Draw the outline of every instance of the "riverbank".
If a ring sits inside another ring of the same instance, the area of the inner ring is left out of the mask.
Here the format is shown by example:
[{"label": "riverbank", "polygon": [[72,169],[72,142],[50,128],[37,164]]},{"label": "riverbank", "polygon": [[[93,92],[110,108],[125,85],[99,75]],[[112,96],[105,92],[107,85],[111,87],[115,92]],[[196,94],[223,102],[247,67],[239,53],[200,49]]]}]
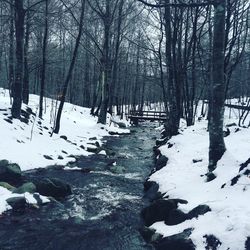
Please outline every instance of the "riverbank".
[{"label": "riverbank", "polygon": [[249,249],[250,236],[249,232],[250,228],[249,218],[250,210],[248,203],[249,189],[250,156],[249,151],[250,145],[249,128],[243,128],[236,125],[237,119],[226,119],[225,126],[225,141],[227,150],[222,158],[218,163],[213,178],[208,181],[207,171],[208,161],[208,142],[207,121],[203,119],[199,119],[194,126],[188,127],[182,126],[178,135],[171,138],[165,145],[160,147],[157,151],[157,159],[164,157],[166,163],[159,167],[156,172],[151,175],[146,185],[146,189],[153,199],[153,203],[143,211],[143,216],[147,225],[150,229],[148,233],[148,240],[153,242],[157,249],[181,250],[194,249],[225,249],[240,250]]},{"label": "riverbank", "polygon": [[146,177],[150,173],[153,162],[153,154],[152,149],[159,132],[154,129],[158,125],[147,124],[132,129],[132,134],[118,137],[105,137],[104,147],[107,155],[98,154],[78,157],[74,163],[68,165],[67,169],[55,167],[27,171],[26,175],[31,180],[42,178],[57,178],[70,184],[72,188],[72,194],[64,200],[53,202],[43,206],[39,209],[33,209],[27,213],[2,217],[0,225],[0,249],[54,249],[83,249],[104,250],[119,249],[130,250],[153,249],[142,238],[139,230],[143,225],[140,214],[141,210],[148,205],[148,200],[143,198],[143,183]]}]

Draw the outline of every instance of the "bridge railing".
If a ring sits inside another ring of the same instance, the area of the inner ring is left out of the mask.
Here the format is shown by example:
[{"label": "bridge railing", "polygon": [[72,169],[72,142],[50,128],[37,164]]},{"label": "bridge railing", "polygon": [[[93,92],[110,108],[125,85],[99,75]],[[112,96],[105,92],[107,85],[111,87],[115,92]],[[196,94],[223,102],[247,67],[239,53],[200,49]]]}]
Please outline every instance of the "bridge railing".
[{"label": "bridge railing", "polygon": [[155,120],[162,120],[166,119],[166,112],[156,111],[130,111],[128,117],[131,118],[145,119],[150,120],[150,119]]}]

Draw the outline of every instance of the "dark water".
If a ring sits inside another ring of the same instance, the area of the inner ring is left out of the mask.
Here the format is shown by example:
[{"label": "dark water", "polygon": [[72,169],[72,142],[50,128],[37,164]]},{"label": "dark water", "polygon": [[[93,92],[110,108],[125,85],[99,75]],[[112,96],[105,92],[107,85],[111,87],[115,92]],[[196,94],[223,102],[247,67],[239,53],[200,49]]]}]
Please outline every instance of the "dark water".
[{"label": "dark water", "polygon": [[[107,157],[101,155],[84,158],[82,157],[78,160],[77,165],[82,168],[89,168],[93,170],[89,173],[84,173],[77,171],[72,171],[49,169],[38,171],[28,173],[29,178],[46,177],[57,177],[71,184],[73,189],[73,194],[60,202],[52,202],[43,206],[39,209],[31,209],[20,215],[11,214],[0,218],[0,250],[13,249],[30,249],[38,250],[48,249],[59,250],[63,249],[68,250],[110,250],[114,249],[121,250],[129,250],[154,249],[145,243],[138,230],[142,225],[140,214],[141,209],[148,203],[143,197],[143,182],[149,173],[153,163],[153,159],[152,148],[154,144],[154,138],[157,133],[154,128],[154,124],[147,124],[133,129],[134,133],[126,136],[107,138],[106,148],[116,152],[115,156]],[[125,174],[113,174],[106,170],[106,166],[112,160],[116,160],[117,164],[125,167]]]}]

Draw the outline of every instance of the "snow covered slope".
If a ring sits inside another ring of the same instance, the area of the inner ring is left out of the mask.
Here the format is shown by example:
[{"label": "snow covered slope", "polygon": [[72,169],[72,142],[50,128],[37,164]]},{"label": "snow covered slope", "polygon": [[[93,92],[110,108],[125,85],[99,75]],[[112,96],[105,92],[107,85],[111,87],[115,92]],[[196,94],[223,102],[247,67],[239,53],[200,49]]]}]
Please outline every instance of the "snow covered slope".
[{"label": "snow covered slope", "polygon": [[[23,105],[22,109],[27,112],[23,112],[23,121],[9,118],[11,113],[10,106],[11,108],[8,90],[0,89],[0,137],[1,141],[0,146],[0,159],[6,159],[11,162],[19,164],[22,170],[26,170],[34,168],[45,167],[49,165],[58,164],[63,165],[75,159],[69,155],[87,155],[92,154],[85,149],[95,147],[91,144],[98,142],[101,145],[101,137],[109,135],[110,131],[121,133],[129,133],[128,129],[119,129],[112,124],[105,126],[97,123],[97,117],[90,116],[90,110],[85,108],[66,103],[62,114],[60,135],[54,134],[51,138],[51,132],[54,124],[55,108],[55,100],[46,98],[45,102],[46,106],[45,113],[42,120],[38,118],[38,113],[39,97],[35,95],[30,95],[30,99],[29,106]],[[26,120],[24,116],[30,116]]]},{"label": "snow covered slope", "polygon": [[[205,249],[205,235],[213,235],[219,239],[222,244],[218,249],[243,250],[246,239],[250,236],[250,208],[249,204],[250,190],[250,164],[245,164],[245,168],[240,171],[240,165],[245,162],[250,158],[250,129],[233,126],[229,126],[230,134],[225,139],[227,150],[223,157],[218,163],[218,167],[214,172],[217,178],[210,182],[206,182],[206,177],[208,162],[208,143],[207,120],[197,121],[195,125],[190,127],[181,129],[180,134],[171,138],[169,142],[174,146],[163,145],[160,149],[161,153],[169,158],[167,166],[158,171],[151,176],[150,180],[159,183],[161,193],[166,193],[165,197],[185,199],[189,203],[179,205],[179,209],[187,213],[196,206],[205,204],[209,206],[212,211],[193,219],[185,221],[177,225],[170,226],[162,222],[157,222],[150,226],[165,237],[180,233],[189,228],[193,229],[192,233],[190,237],[198,250]],[[227,116],[225,124],[236,122],[236,117],[231,117],[230,121]],[[230,113],[227,109],[226,116]],[[238,110],[233,114],[238,115]]]}]

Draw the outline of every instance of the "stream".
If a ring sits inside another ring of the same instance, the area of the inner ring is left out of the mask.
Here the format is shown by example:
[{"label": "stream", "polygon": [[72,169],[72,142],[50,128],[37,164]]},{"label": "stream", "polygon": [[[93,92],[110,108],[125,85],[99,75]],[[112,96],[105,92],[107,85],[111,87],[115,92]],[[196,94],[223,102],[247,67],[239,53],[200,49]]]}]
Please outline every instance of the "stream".
[{"label": "stream", "polygon": [[[155,139],[158,133],[155,129],[158,123],[144,123],[137,127],[132,128],[133,134],[116,137],[112,137],[104,138],[105,142],[105,148],[116,153],[112,156],[94,155],[87,157],[81,157],[76,161],[76,166],[81,168],[90,169],[91,173],[85,173],[78,171],[73,171],[51,168],[30,171],[25,174],[30,178],[45,177],[55,178],[55,177],[67,182],[71,185],[73,193],[64,200],[56,202],[51,202],[37,209],[31,209],[23,214],[17,214],[9,213],[9,215],[0,218],[0,250],[30,250],[44,250],[48,249],[59,250],[128,250],[153,249],[153,247],[147,244],[140,235],[139,230],[143,225],[140,215],[140,211],[148,204],[147,200],[143,198],[143,183],[150,172],[153,165],[153,153],[152,149],[155,143]],[[117,165],[125,168],[125,174],[114,174],[107,170],[107,166],[111,161],[116,161]]]}]

